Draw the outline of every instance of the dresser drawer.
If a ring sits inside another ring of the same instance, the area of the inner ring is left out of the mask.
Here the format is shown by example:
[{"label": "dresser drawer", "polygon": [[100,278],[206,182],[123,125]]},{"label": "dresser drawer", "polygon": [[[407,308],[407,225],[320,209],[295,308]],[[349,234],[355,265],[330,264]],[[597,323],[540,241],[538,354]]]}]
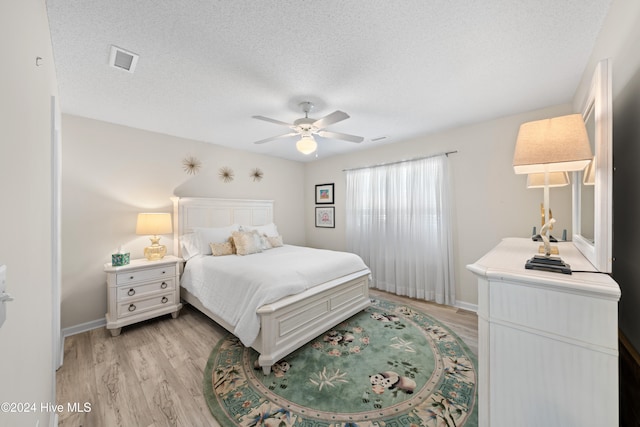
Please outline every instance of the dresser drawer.
[{"label": "dresser drawer", "polygon": [[153,292],[175,290],[175,280],[173,277],[164,280],[160,280],[149,283],[140,284],[128,286],[119,286],[117,289],[117,298],[118,302],[128,299],[138,298]]},{"label": "dresser drawer", "polygon": [[175,304],[175,292],[171,292],[169,293],[155,296],[143,299],[118,304],[118,318],[130,316],[144,312]]},{"label": "dresser drawer", "polygon": [[156,268],[142,269],[126,272],[118,273],[116,279],[116,283],[118,286],[141,281],[160,280],[166,277],[175,277],[176,273],[176,269],[175,265],[170,265],[166,266],[161,266]]}]

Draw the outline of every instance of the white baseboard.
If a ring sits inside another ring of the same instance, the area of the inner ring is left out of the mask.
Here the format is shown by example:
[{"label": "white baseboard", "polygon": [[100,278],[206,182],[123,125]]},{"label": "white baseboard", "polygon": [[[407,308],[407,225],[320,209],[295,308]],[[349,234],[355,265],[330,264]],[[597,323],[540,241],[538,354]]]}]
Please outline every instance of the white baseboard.
[{"label": "white baseboard", "polygon": [[457,300],[454,306],[465,310],[470,311],[477,313],[478,309],[478,308],[477,304],[473,304],[462,301]]},{"label": "white baseboard", "polygon": [[95,320],[70,327],[62,329],[62,335],[63,339],[66,337],[81,333],[106,326],[106,318],[101,318]]},{"label": "white baseboard", "polygon": [[62,329],[61,332],[59,366],[55,369],[59,369],[63,365],[64,349],[64,345],[66,337],[96,329],[106,326],[106,318],[101,318],[93,321],[87,322],[81,324],[66,328]]}]

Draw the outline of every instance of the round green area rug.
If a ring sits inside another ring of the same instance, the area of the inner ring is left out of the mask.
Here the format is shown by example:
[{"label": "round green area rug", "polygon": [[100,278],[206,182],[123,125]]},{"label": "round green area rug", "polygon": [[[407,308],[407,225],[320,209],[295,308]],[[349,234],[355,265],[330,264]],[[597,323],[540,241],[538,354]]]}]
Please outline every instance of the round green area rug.
[{"label": "round green area rug", "polygon": [[276,427],[299,426],[380,426],[393,425],[416,426],[477,426],[477,380],[476,359],[460,338],[433,318],[407,305],[400,305],[376,298],[371,306],[318,337],[273,366],[271,374],[266,377],[257,366],[257,352],[245,347],[232,335],[221,341],[212,352],[206,367],[204,383],[205,398],[215,418],[224,426],[257,426]]}]

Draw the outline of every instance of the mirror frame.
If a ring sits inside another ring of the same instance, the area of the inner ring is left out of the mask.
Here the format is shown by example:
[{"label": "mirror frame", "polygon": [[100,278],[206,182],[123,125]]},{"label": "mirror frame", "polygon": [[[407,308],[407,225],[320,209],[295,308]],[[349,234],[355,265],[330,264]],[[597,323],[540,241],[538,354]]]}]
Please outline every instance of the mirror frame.
[{"label": "mirror frame", "polygon": [[585,120],[590,111],[595,115],[595,151],[594,238],[595,244],[581,235],[580,195],[582,180],[579,172],[573,172],[572,195],[572,224],[573,234],[572,239],[574,244],[598,271],[610,273],[612,269],[612,186],[613,176],[612,141],[612,112],[611,79],[611,65],[607,58],[597,63],[588,94],[583,104],[582,113]]}]

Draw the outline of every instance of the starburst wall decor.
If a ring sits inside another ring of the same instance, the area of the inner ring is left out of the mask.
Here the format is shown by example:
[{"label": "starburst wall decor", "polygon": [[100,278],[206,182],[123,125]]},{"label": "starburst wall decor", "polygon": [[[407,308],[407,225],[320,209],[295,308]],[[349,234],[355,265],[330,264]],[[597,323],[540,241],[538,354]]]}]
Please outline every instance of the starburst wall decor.
[{"label": "starburst wall decor", "polygon": [[186,173],[190,175],[196,175],[199,171],[201,167],[201,162],[196,158],[191,156],[186,158],[183,161],[183,168]]},{"label": "starburst wall decor", "polygon": [[253,168],[255,169],[252,169],[250,176],[253,180],[255,182],[261,181],[264,175],[263,171],[262,170],[258,168]]},{"label": "starburst wall decor", "polygon": [[227,167],[222,167],[219,171],[219,175],[221,180],[226,183],[228,183],[232,182],[234,178],[234,174],[233,170]]}]

